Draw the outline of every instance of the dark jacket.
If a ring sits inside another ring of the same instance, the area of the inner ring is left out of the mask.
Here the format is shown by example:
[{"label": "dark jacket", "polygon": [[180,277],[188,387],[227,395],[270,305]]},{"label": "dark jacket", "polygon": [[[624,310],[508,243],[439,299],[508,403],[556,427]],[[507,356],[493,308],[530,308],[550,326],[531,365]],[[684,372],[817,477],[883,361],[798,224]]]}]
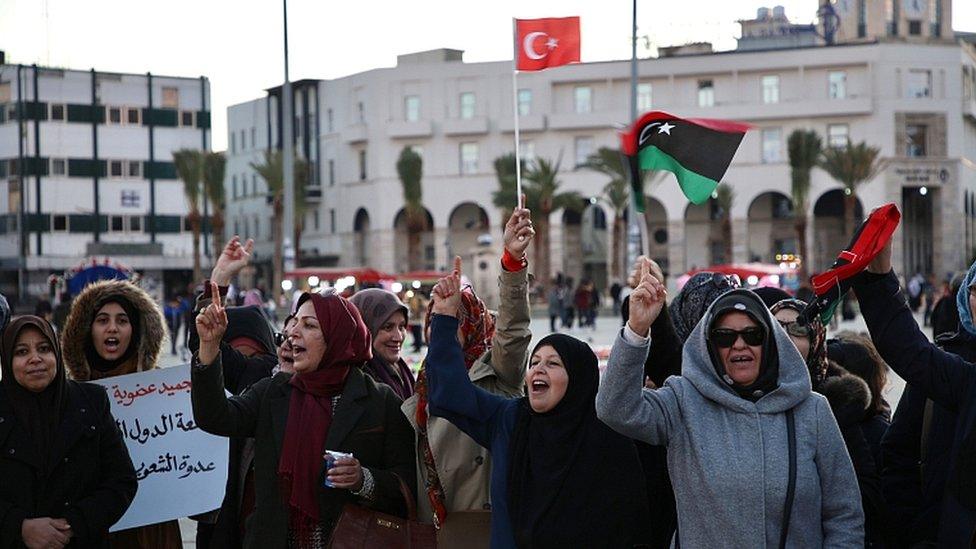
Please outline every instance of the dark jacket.
[{"label": "dark jacket", "polygon": [[53,449],[58,464],[46,480],[40,478],[37,464],[41,460],[26,432],[18,421],[4,393],[0,391],[0,509],[0,548],[24,547],[21,537],[22,520],[42,517],[65,518],[71,526],[74,536],[68,547],[108,547],[107,529],[120,519],[136,495],[137,483],[132,462],[111,413],[107,394],[103,387],[68,380],[67,385],[68,405],[63,411],[57,447]]},{"label": "dark jacket", "polygon": [[[890,426],[883,439],[882,446],[884,467],[882,473],[885,495],[891,511],[893,534],[905,542],[898,547],[909,547],[913,544],[927,541],[933,543],[937,541],[956,424],[956,415],[948,409],[929,400],[920,389],[909,384],[905,389]],[[976,339],[960,328],[958,333],[948,333],[936,338],[936,343],[945,351],[959,356],[969,362],[976,362]],[[924,441],[922,435],[925,412],[927,405],[930,409],[928,433]]]},{"label": "dark jacket", "polygon": [[976,524],[976,414],[976,365],[957,355],[948,353],[939,348],[922,334],[908,307],[895,275],[891,272],[885,275],[863,274],[855,284],[855,290],[861,304],[861,309],[875,345],[885,362],[910,385],[957,416],[948,463],[951,474],[943,501],[938,536],[938,545],[946,547],[965,547],[970,543]]},{"label": "dark jacket", "polygon": [[[254,548],[285,548],[288,540],[289,511],[281,496],[277,472],[288,416],[291,391],[290,374],[280,373],[271,378],[262,379],[239,396],[225,398],[221,363],[219,354],[213,365],[195,365],[191,368],[193,413],[198,425],[205,431],[219,436],[255,438],[255,475],[256,509],[247,521],[244,546]],[[385,512],[405,515],[405,505],[395,474],[409,486],[415,485],[415,455],[412,428],[400,411],[401,402],[388,387],[374,382],[358,369],[351,369],[335,411],[324,450],[333,450],[352,453],[374,475],[376,499],[368,506]],[[343,505],[358,501],[348,490],[323,488],[319,493],[320,514],[326,537],[340,516]]]}]

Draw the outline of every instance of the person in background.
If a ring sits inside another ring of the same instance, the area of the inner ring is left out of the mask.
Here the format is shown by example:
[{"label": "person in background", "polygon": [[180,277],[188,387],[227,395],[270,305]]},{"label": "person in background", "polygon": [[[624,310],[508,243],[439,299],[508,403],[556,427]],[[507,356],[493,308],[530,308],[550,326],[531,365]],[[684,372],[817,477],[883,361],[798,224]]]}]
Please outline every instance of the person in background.
[{"label": "person in background", "polygon": [[863,334],[850,331],[842,331],[835,334],[835,337],[827,342],[827,355],[830,360],[866,383],[870,391],[869,402],[859,423],[871,448],[872,455],[876,464],[881,464],[881,441],[890,424],[891,416],[891,407],[885,399],[883,393],[887,380],[888,365],[882,359],[870,338]]},{"label": "person in background", "polygon": [[23,316],[13,320],[0,335],[0,473],[0,546],[40,548],[85,547],[108,547],[108,529],[120,519],[135,497],[137,486],[135,470],[111,411],[106,388],[67,379],[61,351],[53,328],[47,320],[33,316]]},{"label": "person in background", "polygon": [[576,290],[574,297],[574,302],[579,329],[587,326],[590,318],[591,298],[591,292],[589,288],[589,282],[586,280],[582,280]]},{"label": "person in background", "polygon": [[[122,280],[108,280],[90,284],[75,298],[61,337],[65,366],[72,379],[79,381],[105,379],[157,368],[166,334],[165,321],[157,303],[148,293],[131,282]],[[182,549],[182,539],[178,521],[171,520],[111,533],[109,537],[112,546],[151,549]]]},{"label": "person in background", "polygon": [[550,332],[558,332],[557,321],[563,313],[564,307],[564,301],[565,291],[561,284],[558,280],[554,279],[548,291],[547,297],[548,305],[548,313],[550,320]]},{"label": "person in background", "polygon": [[358,291],[348,300],[357,307],[370,333],[372,341],[372,358],[364,365],[364,371],[377,382],[387,384],[402,401],[414,394],[414,377],[409,367],[402,357],[403,344],[405,340],[408,313],[408,309],[393,292],[377,288],[372,288]]},{"label": "person in background", "polygon": [[415,289],[408,301],[409,315],[409,320],[412,338],[412,349],[414,353],[419,353],[423,345],[425,345],[423,333],[423,323],[427,307],[427,299],[419,289]]},{"label": "person in background", "polygon": [[73,298],[66,290],[61,295],[59,302],[55,308],[53,315],[52,322],[56,330],[60,333],[64,328],[66,321],[71,309]]},{"label": "person in background", "polygon": [[613,306],[613,316],[620,314],[620,309],[622,301],[622,297],[621,294],[623,287],[620,282],[615,280],[611,285],[609,291],[612,300]]},{"label": "person in background", "polygon": [[182,325],[182,319],[183,315],[178,298],[174,295],[167,303],[164,308],[164,315],[169,334],[169,338],[171,345],[171,355],[177,355],[177,343],[180,326]]},{"label": "person in background", "polygon": [[956,273],[945,286],[942,295],[934,305],[930,320],[933,338],[937,338],[943,334],[953,334],[957,333],[959,326],[959,314],[956,299],[958,292],[967,273]]},{"label": "person in background", "polygon": [[574,280],[570,277],[566,277],[564,286],[565,292],[563,302],[563,307],[562,318],[563,328],[571,330],[573,328],[573,324],[576,314],[576,310],[574,306],[575,300],[575,295],[573,292],[573,284]]},{"label": "person in background", "polygon": [[596,329],[596,319],[599,313],[600,301],[600,292],[592,281],[589,284],[588,288],[591,295],[588,319],[589,326],[594,330]]},{"label": "person in background", "polygon": [[35,306],[34,315],[43,319],[49,322],[51,322],[53,318],[53,308],[50,301],[45,298],[41,298]]},{"label": "person in background", "polygon": [[456,336],[459,326],[456,316],[462,294],[459,257],[453,275],[439,281],[433,292],[434,307],[429,353],[425,364],[429,377],[431,414],[447,419],[491,453],[491,547],[643,547],[649,540],[647,501],[641,467],[632,441],[613,432],[598,419],[593,406],[599,380],[598,359],[587,344],[568,335],[554,334],[541,339],[534,350],[523,382],[530,388],[528,397],[514,398],[490,393],[473,384],[464,369],[464,352]]}]

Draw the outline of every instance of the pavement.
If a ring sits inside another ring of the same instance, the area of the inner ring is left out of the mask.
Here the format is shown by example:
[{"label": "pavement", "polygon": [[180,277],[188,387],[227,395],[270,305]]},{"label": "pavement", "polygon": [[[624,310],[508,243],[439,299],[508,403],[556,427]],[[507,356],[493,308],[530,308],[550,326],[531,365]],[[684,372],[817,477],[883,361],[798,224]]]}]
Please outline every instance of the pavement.
[{"label": "pavement", "polygon": [[[601,367],[605,366],[610,348],[621,325],[620,316],[612,316],[608,311],[603,316],[597,317],[595,328],[580,328],[576,327],[562,331],[588,342],[601,360]],[[905,382],[889,369],[884,396],[894,410],[905,388]],[[531,320],[530,328],[533,334],[533,338],[530,349],[543,337],[549,334],[549,319],[538,317]],[[185,547],[195,547],[195,539],[196,525],[194,521],[184,518],[180,522]],[[855,320],[838,322],[838,328],[829,330],[827,335],[843,330],[850,330],[858,332],[866,332],[866,327],[862,317],[858,316]],[[411,352],[412,343],[409,333],[404,347],[408,350],[404,354],[405,361],[417,368],[427,348],[418,353]],[[166,367],[187,363],[178,356],[167,354],[162,357],[161,366]],[[922,323],[922,317],[920,313],[916,318],[920,326]],[[931,338],[929,330],[924,331]],[[181,334],[179,341],[183,342]]]}]

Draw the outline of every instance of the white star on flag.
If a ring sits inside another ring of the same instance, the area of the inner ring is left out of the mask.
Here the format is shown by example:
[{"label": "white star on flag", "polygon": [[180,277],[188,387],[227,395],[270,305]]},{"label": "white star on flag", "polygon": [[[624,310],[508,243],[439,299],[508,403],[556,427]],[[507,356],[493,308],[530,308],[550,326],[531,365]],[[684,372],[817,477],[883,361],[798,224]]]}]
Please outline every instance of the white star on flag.
[{"label": "white star on flag", "polygon": [[558,44],[558,39],[552,37],[548,37],[550,38],[546,41],[546,47],[550,50],[552,50],[556,48]]},{"label": "white star on flag", "polygon": [[659,131],[658,133],[660,134],[664,133],[670,136],[670,130],[676,127],[676,126],[667,122],[666,122],[659,127]]}]

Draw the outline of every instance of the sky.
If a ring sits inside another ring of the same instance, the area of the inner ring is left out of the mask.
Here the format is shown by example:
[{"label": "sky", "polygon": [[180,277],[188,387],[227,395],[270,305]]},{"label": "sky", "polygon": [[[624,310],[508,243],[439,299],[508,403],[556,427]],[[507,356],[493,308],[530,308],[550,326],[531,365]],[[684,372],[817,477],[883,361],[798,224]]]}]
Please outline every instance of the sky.
[{"label": "sky", "polygon": [[[0,49],[6,52],[8,63],[37,64],[75,69],[156,74],[193,77],[208,76],[211,84],[214,151],[226,148],[226,107],[264,96],[263,90],[283,81],[282,2],[273,0],[0,0]],[[366,0],[288,0],[290,79],[314,78],[329,79],[396,64],[396,55],[444,47],[464,50],[466,63],[512,59],[512,18],[581,16],[582,62],[630,58],[631,0]],[[649,57],[656,47],[700,41],[712,42],[716,50],[733,49],[740,30],[736,20],[754,18],[758,7],[779,3],[794,23],[813,22],[818,0],[782,0],[765,4],[760,0],[639,0],[638,9],[639,56]],[[976,31],[976,0],[952,0],[953,26],[957,31]]]}]

